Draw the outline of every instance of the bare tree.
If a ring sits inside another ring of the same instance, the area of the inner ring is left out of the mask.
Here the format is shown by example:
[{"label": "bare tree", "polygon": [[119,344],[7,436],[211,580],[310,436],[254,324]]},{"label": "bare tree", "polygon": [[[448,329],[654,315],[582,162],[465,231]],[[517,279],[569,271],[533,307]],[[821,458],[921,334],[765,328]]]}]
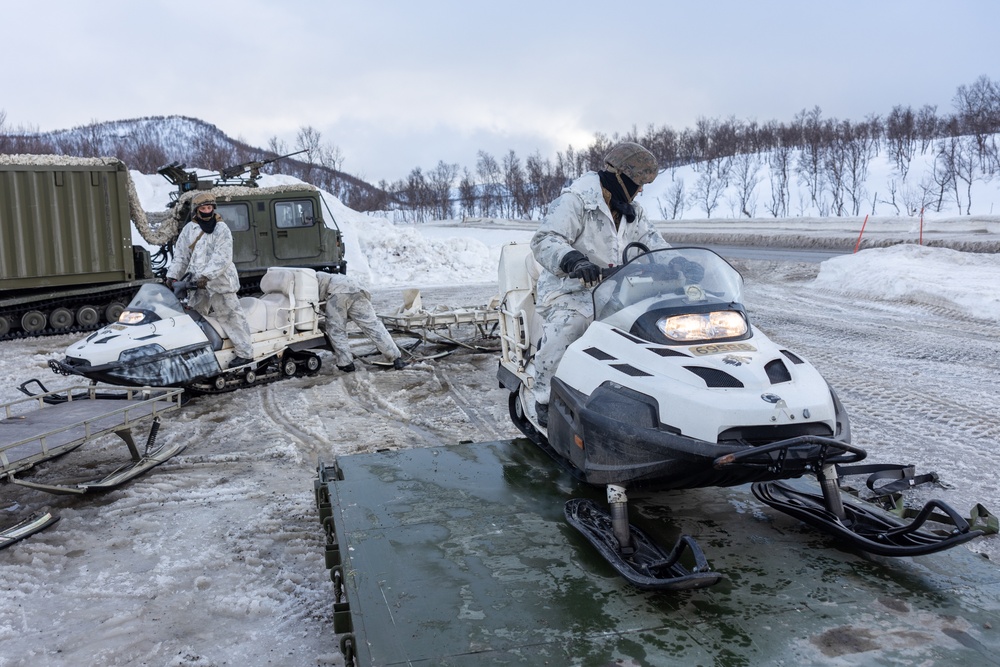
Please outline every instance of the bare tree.
[{"label": "bare tree", "polygon": [[756,213],[757,196],[755,191],[762,178],[758,175],[763,164],[759,153],[741,153],[734,156],[732,162],[732,179],[736,188],[737,202],[740,214],[750,218],[755,217]]},{"label": "bare tree", "polygon": [[767,208],[773,217],[787,217],[790,200],[790,179],[792,150],[790,145],[783,142],[767,155],[770,175],[771,195],[771,201]]},{"label": "bare tree", "polygon": [[501,169],[494,157],[484,151],[479,151],[477,155],[477,174],[482,185],[482,191],[480,208],[484,217],[502,217],[501,211],[503,198],[502,175]]},{"label": "bare tree", "polygon": [[503,159],[504,184],[506,192],[506,218],[524,218],[529,207],[528,201],[527,180],[519,159],[512,149]]},{"label": "bare tree", "polygon": [[459,197],[461,208],[463,218],[476,216],[477,196],[477,187],[469,170],[465,167],[459,186]]},{"label": "bare tree", "polygon": [[268,151],[276,155],[284,155],[290,153],[287,149],[287,144],[276,136],[272,136],[268,141]]},{"label": "bare tree", "polygon": [[721,157],[708,160],[702,163],[702,171],[695,185],[692,195],[705,211],[706,217],[710,218],[717,205],[722,194],[729,185],[730,171],[732,159],[728,157]]},{"label": "bare tree", "polygon": [[315,165],[319,164],[319,160],[321,155],[321,133],[312,126],[304,126],[299,129],[296,138],[296,149],[306,151],[305,158],[300,160],[305,164],[304,173],[302,179],[310,183]]},{"label": "bare tree", "polygon": [[984,169],[995,152],[995,145],[992,141],[992,137],[1000,128],[1000,85],[983,74],[970,86],[959,86],[954,98],[954,102],[961,125],[963,134],[972,134],[975,139],[975,150],[980,163],[980,169]]},{"label": "bare tree", "polygon": [[916,117],[911,108],[896,105],[887,118],[885,130],[889,156],[902,180],[905,181],[910,164],[914,156],[917,145]]},{"label": "bare tree", "polygon": [[678,219],[683,216],[686,200],[684,183],[683,179],[672,179],[672,184],[664,193],[663,198],[658,198],[658,203],[661,215],[665,219],[673,220]]},{"label": "bare tree", "polygon": [[458,173],[458,164],[448,164],[443,161],[439,161],[435,169],[430,172],[428,185],[433,203],[434,216],[440,220],[448,220],[452,218],[453,213],[452,189]]}]

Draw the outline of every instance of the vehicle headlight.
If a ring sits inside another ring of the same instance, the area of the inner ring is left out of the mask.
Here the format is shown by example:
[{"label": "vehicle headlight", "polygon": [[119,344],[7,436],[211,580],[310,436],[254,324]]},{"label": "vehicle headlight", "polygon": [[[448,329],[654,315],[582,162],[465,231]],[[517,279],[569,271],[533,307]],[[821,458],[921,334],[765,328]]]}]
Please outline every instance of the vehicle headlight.
[{"label": "vehicle headlight", "polygon": [[735,311],[726,310],[703,313],[678,315],[662,318],[657,321],[657,326],[667,338],[679,342],[712,340],[742,336],[747,332],[747,323],[741,314]]},{"label": "vehicle headlight", "polygon": [[122,324],[134,325],[142,322],[146,317],[145,313],[138,311],[134,311],[124,310],[118,318],[118,322]]}]

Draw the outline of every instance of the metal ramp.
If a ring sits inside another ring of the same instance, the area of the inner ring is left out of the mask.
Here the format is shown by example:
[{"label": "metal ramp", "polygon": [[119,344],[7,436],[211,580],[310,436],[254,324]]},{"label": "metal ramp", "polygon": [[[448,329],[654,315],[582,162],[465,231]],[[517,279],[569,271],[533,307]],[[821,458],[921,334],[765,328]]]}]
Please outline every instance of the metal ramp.
[{"label": "metal ramp", "polygon": [[350,455],[320,467],[315,485],[320,518],[327,534],[326,558],[334,588],[334,626],[348,665],[538,665],[853,664],[997,664],[1000,648],[1000,568],[963,548],[914,558],[891,559],[838,548],[833,539],[755,501],[747,486],[631,496],[634,522],[663,543],[673,543],[679,534],[691,534],[703,545],[712,568],[727,578],[711,588],[682,592],[649,592],[630,586],[564,521],[563,505],[571,497],[603,498],[603,490],[580,485],[527,440]]}]

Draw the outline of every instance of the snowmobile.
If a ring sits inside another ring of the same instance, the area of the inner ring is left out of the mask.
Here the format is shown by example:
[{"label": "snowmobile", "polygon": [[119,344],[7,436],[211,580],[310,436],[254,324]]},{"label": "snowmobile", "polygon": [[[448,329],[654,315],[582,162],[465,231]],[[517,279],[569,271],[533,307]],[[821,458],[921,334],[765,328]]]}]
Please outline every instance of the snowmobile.
[{"label": "snowmobile", "polygon": [[57,374],[83,376],[97,382],[129,386],[181,387],[199,393],[218,393],[298,375],[316,373],[321,366],[321,358],[312,350],[329,347],[321,326],[321,307],[315,271],[311,269],[273,267],[261,279],[261,297],[244,297],[239,300],[250,325],[254,355],[253,363],[228,368],[236,354],[222,327],[211,317],[206,317],[184,304],[191,285],[183,279],[174,284],[174,291],[159,283],[149,283],[142,286],[116,323],[110,324],[68,347],[64,359],[48,361],[50,368]]},{"label": "snowmobile", "polygon": [[[572,499],[565,506],[566,517],[622,576],[640,588],[664,591],[714,585],[723,575],[711,571],[698,544],[685,535],[669,553],[628,521],[628,488],[653,491],[732,486],[749,483],[756,498],[862,550],[888,556],[913,556],[949,548],[984,534],[946,504],[933,500],[909,523],[844,499],[837,479],[856,471],[901,470],[903,466],[849,466],[867,457],[865,451],[851,444],[850,421],[834,390],[807,360],[770,340],[751,323],[743,302],[743,276],[709,248],[681,247],[650,251],[639,243],[625,248],[620,266],[607,270],[592,291],[594,318],[585,333],[568,347],[554,374],[545,424],[535,412],[533,355],[541,339],[541,324],[535,312],[535,283],[539,268],[526,244],[511,244],[503,248],[499,269],[501,352],[497,379],[509,392],[509,415],[517,428],[585,483],[606,486],[609,512],[587,499]],[[807,475],[816,476],[820,493],[784,482]],[[951,523],[945,536],[922,528],[931,519]]]}]

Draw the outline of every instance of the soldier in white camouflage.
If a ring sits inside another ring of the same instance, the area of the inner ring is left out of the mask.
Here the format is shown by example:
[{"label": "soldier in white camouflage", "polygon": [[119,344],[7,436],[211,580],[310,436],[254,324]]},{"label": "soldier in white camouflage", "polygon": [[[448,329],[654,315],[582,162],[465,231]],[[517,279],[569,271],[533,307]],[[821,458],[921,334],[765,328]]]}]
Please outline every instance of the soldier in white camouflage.
[{"label": "soldier in white camouflage", "polygon": [[377,348],[396,370],[406,367],[400,351],[383,324],[376,314],[370,300],[370,294],[355,279],[339,274],[317,271],[316,275],[319,283],[320,300],[326,300],[325,333],[333,349],[337,367],[344,372],[354,372],[356,369],[350,348],[347,330],[348,322],[353,321],[375,344]]},{"label": "soldier in white camouflage", "polygon": [[200,192],[191,199],[193,217],[182,230],[174,246],[174,257],[165,277],[168,287],[183,276],[189,275],[197,290],[188,302],[190,307],[205,316],[211,315],[219,322],[234,348],[235,356],[229,363],[230,369],[252,363],[254,358],[250,328],[237,296],[240,285],[238,273],[233,260],[233,241],[231,231],[216,212],[216,198],[209,192]]},{"label": "soldier in white camouflage", "polygon": [[621,264],[622,251],[629,243],[639,242],[651,249],[670,247],[647,219],[643,209],[634,200],[644,185],[652,183],[659,171],[655,156],[637,143],[626,142],[614,146],[605,157],[603,169],[585,174],[565,188],[560,196],[549,205],[546,215],[530,243],[536,261],[542,266],[537,285],[537,310],[543,321],[543,335],[534,360],[534,393],[536,413],[542,425],[546,427],[551,378],[567,347],[582,335],[594,318],[591,288],[600,279],[600,270]]}]

